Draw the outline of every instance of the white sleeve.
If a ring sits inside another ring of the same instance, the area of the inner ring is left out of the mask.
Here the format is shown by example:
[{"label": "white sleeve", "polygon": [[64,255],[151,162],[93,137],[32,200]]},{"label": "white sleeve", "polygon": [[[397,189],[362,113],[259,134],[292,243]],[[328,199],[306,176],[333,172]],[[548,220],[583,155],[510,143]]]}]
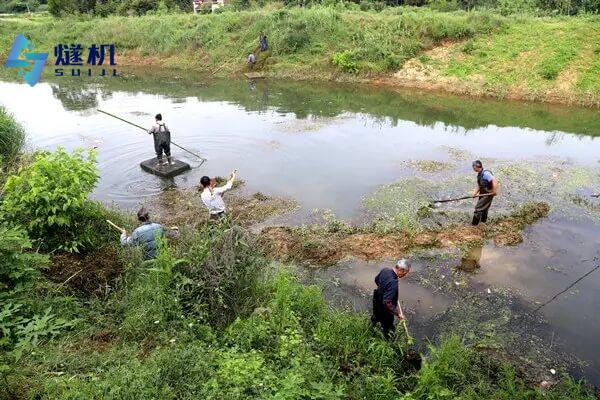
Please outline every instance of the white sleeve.
[{"label": "white sleeve", "polygon": [[224,186],[216,188],[213,189],[213,193],[218,194],[220,194],[226,192],[226,191],[231,189],[233,184],[233,179],[232,179],[228,181]]}]

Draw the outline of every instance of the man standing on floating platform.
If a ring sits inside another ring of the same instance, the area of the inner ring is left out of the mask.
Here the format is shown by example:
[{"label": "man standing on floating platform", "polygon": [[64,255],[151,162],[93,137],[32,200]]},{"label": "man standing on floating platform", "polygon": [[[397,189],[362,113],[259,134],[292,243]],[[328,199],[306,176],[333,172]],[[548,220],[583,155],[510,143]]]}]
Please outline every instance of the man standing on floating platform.
[{"label": "man standing on floating platform", "polygon": [[204,175],[200,182],[203,188],[203,191],[201,195],[201,199],[209,211],[211,220],[218,220],[226,217],[226,207],[221,195],[226,191],[231,189],[236,178],[237,170],[234,170],[230,175],[229,179],[225,185],[220,187],[216,187],[216,180]]},{"label": "man standing on floating platform", "polygon": [[[160,224],[151,222],[146,208],[142,207],[137,214],[138,219],[142,224],[132,232],[131,236],[128,236],[126,230],[122,228],[120,240],[123,246],[141,246],[144,252],[144,259],[152,259],[156,257],[157,247],[156,239],[165,237],[166,229]],[[168,234],[169,237],[178,236],[178,228],[174,227]]]},{"label": "man standing on floating platform", "polygon": [[481,222],[487,222],[488,212],[494,197],[497,193],[498,187],[498,183],[491,171],[483,169],[482,161],[478,160],[472,162],[472,167],[475,172],[477,172],[477,188],[473,191],[473,196],[484,195],[486,196],[480,196],[476,205],[472,222],[472,225],[476,226]]},{"label": "man standing on floating platform", "polygon": [[380,324],[385,337],[388,338],[390,333],[394,328],[394,316],[396,316],[401,320],[405,319],[398,305],[398,279],[402,278],[407,275],[410,270],[410,262],[404,259],[400,259],[393,268],[383,268],[375,278],[375,282],[377,286],[373,293],[373,314],[371,318],[372,325]]},{"label": "man standing on floating platform", "polygon": [[[158,161],[156,166],[159,167],[165,165],[172,165],[172,162],[170,149],[171,137],[170,132],[168,128],[164,122],[162,122],[162,116],[159,112],[155,117],[156,122],[149,131],[148,133],[153,135],[154,139],[154,146]],[[167,162],[163,162],[163,150],[167,158]]]}]

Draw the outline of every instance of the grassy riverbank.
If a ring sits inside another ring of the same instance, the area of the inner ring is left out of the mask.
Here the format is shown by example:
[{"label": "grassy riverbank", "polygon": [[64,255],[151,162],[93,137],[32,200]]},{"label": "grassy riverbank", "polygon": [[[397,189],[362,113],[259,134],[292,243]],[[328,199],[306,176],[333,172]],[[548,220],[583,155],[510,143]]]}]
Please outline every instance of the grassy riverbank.
[{"label": "grassy riverbank", "polygon": [[429,9],[401,7],[385,9],[381,12],[317,7],[308,9],[280,9],[234,12],[198,16],[181,14],[133,17],[84,18],[18,17],[3,18],[0,27],[0,55],[5,56],[16,32],[23,32],[35,42],[38,49],[52,53],[56,43],[116,43],[117,61],[122,72],[131,66],[171,67],[185,69],[207,76],[229,76],[246,72],[245,57],[256,48],[258,35],[262,30],[268,35],[271,47],[269,52],[259,54],[257,69],[267,76],[289,78],[371,82],[381,84],[437,89],[464,94],[591,105],[600,105],[600,79],[598,59],[599,16],[540,18],[525,16],[502,16],[488,12],[440,12]]}]

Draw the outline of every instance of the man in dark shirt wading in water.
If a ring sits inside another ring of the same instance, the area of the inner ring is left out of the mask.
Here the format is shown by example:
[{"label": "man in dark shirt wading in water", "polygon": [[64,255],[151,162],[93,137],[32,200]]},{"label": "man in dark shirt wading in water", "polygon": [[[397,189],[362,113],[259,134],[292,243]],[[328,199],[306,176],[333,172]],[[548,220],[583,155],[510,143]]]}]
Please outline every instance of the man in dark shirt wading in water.
[{"label": "man in dark shirt wading in water", "polygon": [[388,338],[390,333],[394,328],[394,316],[396,316],[401,320],[405,318],[398,306],[398,279],[403,278],[410,270],[410,262],[404,259],[400,259],[393,268],[383,268],[374,280],[377,286],[373,294],[373,314],[371,320],[373,325],[380,324],[385,337]]},{"label": "man in dark shirt wading in water", "polygon": [[477,160],[472,163],[473,170],[477,173],[477,188],[473,191],[473,196],[488,194],[488,195],[479,197],[479,199],[476,205],[472,222],[472,225],[477,225],[481,222],[487,222],[488,211],[491,206],[494,197],[497,193],[498,187],[498,183],[491,171],[483,169],[482,161]]}]

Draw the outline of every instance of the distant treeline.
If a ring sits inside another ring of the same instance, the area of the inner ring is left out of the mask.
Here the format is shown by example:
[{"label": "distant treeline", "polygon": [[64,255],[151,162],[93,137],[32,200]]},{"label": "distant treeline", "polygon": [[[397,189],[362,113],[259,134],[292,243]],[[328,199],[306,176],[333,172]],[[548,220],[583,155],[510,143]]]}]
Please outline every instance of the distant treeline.
[{"label": "distant treeline", "polygon": [[[481,9],[492,9],[505,14],[523,13],[556,14],[600,13],[600,0],[282,0],[285,6],[309,6],[313,4],[331,5],[339,3],[353,3],[357,5],[363,10],[378,10],[399,5],[426,6],[445,11]],[[43,11],[48,11],[56,16],[68,14],[89,14],[101,16],[107,16],[112,14],[125,15],[139,15],[158,12],[192,12],[192,0],[9,0],[0,4],[0,13],[13,13]],[[273,0],[233,0],[225,9],[240,10],[255,7],[261,7]],[[203,9],[209,12],[211,7]]]}]

